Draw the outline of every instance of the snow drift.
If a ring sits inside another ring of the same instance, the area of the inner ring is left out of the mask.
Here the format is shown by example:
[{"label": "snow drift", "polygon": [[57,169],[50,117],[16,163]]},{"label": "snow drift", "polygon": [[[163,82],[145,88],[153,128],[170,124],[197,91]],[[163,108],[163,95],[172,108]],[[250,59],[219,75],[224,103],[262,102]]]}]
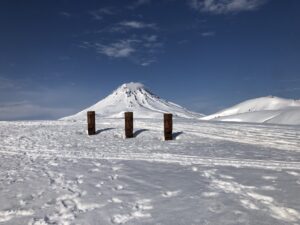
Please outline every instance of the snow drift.
[{"label": "snow drift", "polygon": [[134,118],[161,118],[163,113],[173,113],[174,117],[189,118],[199,118],[204,115],[198,113],[192,112],[178,105],[160,98],[149,90],[141,83],[135,83],[131,82],[122,85],[112,93],[108,96],[94,105],[74,115],[62,118],[64,120],[86,120],[86,111],[95,111],[97,117],[110,118],[122,118],[125,111],[130,111],[134,112]]},{"label": "snow drift", "polygon": [[217,113],[207,116],[200,118],[203,120],[230,121],[233,122],[242,122],[265,123],[283,124],[296,125],[300,125],[300,100],[295,100],[287,99],[271,96],[267,96],[269,97],[264,97],[253,99],[248,100],[229,108],[223,110]]}]

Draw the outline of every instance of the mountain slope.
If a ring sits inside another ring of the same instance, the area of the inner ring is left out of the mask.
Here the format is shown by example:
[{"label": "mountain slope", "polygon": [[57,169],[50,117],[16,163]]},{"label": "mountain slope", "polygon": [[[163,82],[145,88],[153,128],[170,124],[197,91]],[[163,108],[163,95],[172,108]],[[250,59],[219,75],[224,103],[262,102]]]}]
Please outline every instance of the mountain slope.
[{"label": "mountain slope", "polygon": [[233,122],[244,122],[265,123],[286,124],[290,124],[295,125],[300,124],[300,101],[298,100],[285,99],[277,97],[269,96],[268,97],[264,97],[248,100],[229,108],[223,110],[217,113],[207,116],[200,118],[203,120],[232,121]]},{"label": "mountain slope", "polygon": [[96,111],[96,115],[99,117],[110,118],[122,118],[125,111],[130,111],[134,112],[134,118],[161,118],[163,113],[173,113],[174,117],[191,118],[199,118],[203,116],[201,114],[192,112],[180,106],[162,99],[154,94],[152,92],[145,88],[143,84],[137,83],[128,83],[122,85],[116,90],[111,94],[91,107],[87,108],[80,112],[74,115],[63,118],[61,119],[66,120],[81,120],[86,119],[86,111]]}]

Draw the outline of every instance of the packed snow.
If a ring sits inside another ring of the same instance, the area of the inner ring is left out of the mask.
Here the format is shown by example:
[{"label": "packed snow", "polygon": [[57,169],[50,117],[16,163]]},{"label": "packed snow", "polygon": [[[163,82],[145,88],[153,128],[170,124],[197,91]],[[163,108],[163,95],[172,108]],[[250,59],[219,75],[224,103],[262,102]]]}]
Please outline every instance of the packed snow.
[{"label": "packed snow", "polygon": [[103,118],[122,118],[125,111],[134,111],[135,118],[160,118],[162,113],[167,113],[172,112],[175,117],[190,118],[199,118],[204,115],[198,113],[192,112],[178,105],[163,99],[154,94],[146,88],[140,83],[135,83],[131,82],[122,85],[112,93],[108,96],[94,105],[83,110],[76,114],[61,119],[64,120],[85,120],[87,111],[95,111],[97,116]]},{"label": "packed snow", "polygon": [[174,141],[162,141],[163,127],[162,118],[157,119],[134,119],[134,139],[124,139],[124,119],[97,118],[97,135],[87,136],[85,121],[54,121],[0,122],[0,224],[14,225],[79,224],[168,224],[172,225],[191,224],[225,224],[273,225],[300,224],[300,126],[271,125],[240,123],[227,123],[174,118]]},{"label": "packed snow", "polygon": [[222,121],[239,122],[264,123],[283,124],[296,125],[300,125],[300,100],[296,100],[286,99],[281,98],[272,96],[267,96],[269,97],[264,97],[248,100],[227,109],[225,109],[217,113],[207,116],[200,118],[203,120],[211,120]]}]

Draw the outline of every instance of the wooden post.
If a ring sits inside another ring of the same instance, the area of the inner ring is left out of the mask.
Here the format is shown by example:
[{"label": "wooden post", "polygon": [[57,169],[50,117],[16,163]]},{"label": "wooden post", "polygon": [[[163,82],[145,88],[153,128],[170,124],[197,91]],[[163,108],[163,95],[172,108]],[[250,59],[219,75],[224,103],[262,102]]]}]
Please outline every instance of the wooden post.
[{"label": "wooden post", "polygon": [[125,112],[125,137],[128,138],[133,138],[133,112]]},{"label": "wooden post", "polygon": [[88,131],[88,135],[95,135],[96,133],[95,117],[95,111],[88,111],[87,114]]},{"label": "wooden post", "polygon": [[173,140],[172,134],[173,126],[172,117],[173,115],[169,113],[165,113],[164,116],[164,136],[165,140]]}]

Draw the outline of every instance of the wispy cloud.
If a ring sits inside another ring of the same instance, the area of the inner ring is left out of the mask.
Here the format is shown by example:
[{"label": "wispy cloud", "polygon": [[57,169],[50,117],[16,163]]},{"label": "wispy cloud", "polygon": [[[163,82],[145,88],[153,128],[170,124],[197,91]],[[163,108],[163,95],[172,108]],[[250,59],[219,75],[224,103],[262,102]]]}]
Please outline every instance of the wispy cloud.
[{"label": "wispy cloud", "polygon": [[122,39],[118,39],[112,42],[109,41],[92,43],[86,41],[81,44],[80,47],[88,49],[93,49],[99,54],[104,55],[112,59],[122,58],[125,59],[125,58],[135,63],[143,66],[147,66],[157,61],[155,55],[160,52],[163,47],[163,43],[159,41],[157,35],[145,35],[141,37],[132,36],[132,38]]},{"label": "wispy cloud", "polygon": [[125,20],[102,29],[97,31],[97,33],[126,33],[133,30],[140,30],[145,29],[158,30],[158,28],[156,24],[154,23],[147,23],[140,21],[133,20],[129,21]]},{"label": "wispy cloud", "polygon": [[139,21],[122,21],[120,24],[121,26],[129,28],[137,29],[152,28],[156,28],[156,25],[152,23],[146,23]]},{"label": "wispy cloud", "polygon": [[135,9],[143,5],[149,4],[151,1],[152,0],[138,0],[132,4],[127,7],[130,9]]},{"label": "wispy cloud", "polygon": [[114,15],[115,13],[115,11],[111,8],[99,8],[101,9],[93,10],[92,10],[88,12],[92,17],[95,20],[102,20],[105,15]]},{"label": "wispy cloud", "polygon": [[238,13],[244,11],[251,11],[257,9],[268,1],[269,0],[189,0],[190,6],[194,9],[204,12],[209,12],[215,14],[219,14]]},{"label": "wispy cloud", "polygon": [[72,17],[72,14],[68,12],[64,11],[60,11],[62,12],[59,12],[59,15],[64,17],[68,19]]},{"label": "wispy cloud", "polygon": [[133,53],[136,51],[136,50],[133,44],[137,42],[137,40],[126,39],[128,40],[121,40],[117,42],[106,45],[98,43],[95,44],[96,50],[97,52],[105,55],[112,58],[124,58],[128,57]]},{"label": "wispy cloud", "polygon": [[158,35],[159,27],[154,23],[149,23],[139,20],[124,20],[119,22],[104,26],[101,30],[98,30],[93,33],[95,35],[99,35],[99,39],[97,40],[92,36],[90,40],[82,41],[77,47],[94,50],[97,54],[108,57],[111,59],[128,59],[129,61],[142,66],[147,66],[157,61],[155,56],[161,52],[164,45],[162,41]]},{"label": "wispy cloud", "polygon": [[154,59],[147,59],[149,60],[144,60],[139,64],[142,66],[148,66],[157,61]]},{"label": "wispy cloud", "polygon": [[205,32],[201,33],[201,36],[204,37],[210,37],[215,36],[215,32],[209,31],[211,32]]},{"label": "wispy cloud", "polygon": [[143,37],[146,41],[151,42],[156,42],[158,40],[158,36],[156,35],[144,35]]}]

